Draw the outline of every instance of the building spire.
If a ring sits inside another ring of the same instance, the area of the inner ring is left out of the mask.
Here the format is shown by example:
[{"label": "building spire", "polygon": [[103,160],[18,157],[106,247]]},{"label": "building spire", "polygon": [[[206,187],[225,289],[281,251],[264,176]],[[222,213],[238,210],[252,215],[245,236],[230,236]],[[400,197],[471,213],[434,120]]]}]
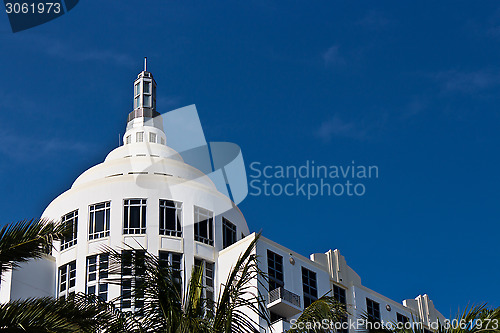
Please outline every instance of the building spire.
[{"label": "building spire", "polygon": [[133,84],[133,109],[128,115],[126,132],[124,136],[124,144],[135,142],[145,142],[144,137],[137,136],[137,139],[132,138],[136,132],[144,136],[146,132],[151,135],[148,139],[151,144],[151,142],[165,144],[166,137],[163,131],[163,121],[160,113],[156,111],[156,82],[151,73],[147,71],[147,57],[144,57],[144,70],[139,73]]},{"label": "building spire", "polygon": [[131,121],[132,119],[145,117],[146,118],[153,118],[159,114],[156,110],[156,82],[153,77],[151,73],[147,71],[147,56],[144,59],[144,70],[139,73],[136,80],[134,82],[134,89],[133,110],[128,117],[128,121]]}]

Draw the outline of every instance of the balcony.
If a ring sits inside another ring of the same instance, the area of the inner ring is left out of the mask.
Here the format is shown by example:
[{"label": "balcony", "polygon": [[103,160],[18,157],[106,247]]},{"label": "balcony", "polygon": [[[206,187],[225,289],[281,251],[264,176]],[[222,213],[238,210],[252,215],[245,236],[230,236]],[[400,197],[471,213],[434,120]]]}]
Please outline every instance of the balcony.
[{"label": "balcony", "polygon": [[268,298],[268,302],[267,306],[268,310],[273,312],[285,318],[288,318],[302,311],[301,310],[300,296],[297,295],[281,287],[279,287],[269,292]]},{"label": "balcony", "polygon": [[288,322],[282,319],[278,320],[271,324],[269,332],[272,333],[280,333],[285,332],[291,328],[291,324]]}]

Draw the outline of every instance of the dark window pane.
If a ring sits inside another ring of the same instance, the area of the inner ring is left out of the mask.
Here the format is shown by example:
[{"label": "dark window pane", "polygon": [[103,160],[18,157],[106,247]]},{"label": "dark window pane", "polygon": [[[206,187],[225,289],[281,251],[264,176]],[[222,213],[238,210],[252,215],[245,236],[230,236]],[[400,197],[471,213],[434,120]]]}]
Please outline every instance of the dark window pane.
[{"label": "dark window pane", "polygon": [[87,294],[91,295],[95,294],[96,289],[95,286],[89,286],[87,290]]},{"label": "dark window pane", "polygon": [[102,210],[95,212],[95,232],[100,232],[104,231],[104,211]]},{"label": "dark window pane", "polygon": [[169,208],[167,208],[166,211],[166,229],[169,230],[176,230],[176,216],[175,209]]}]

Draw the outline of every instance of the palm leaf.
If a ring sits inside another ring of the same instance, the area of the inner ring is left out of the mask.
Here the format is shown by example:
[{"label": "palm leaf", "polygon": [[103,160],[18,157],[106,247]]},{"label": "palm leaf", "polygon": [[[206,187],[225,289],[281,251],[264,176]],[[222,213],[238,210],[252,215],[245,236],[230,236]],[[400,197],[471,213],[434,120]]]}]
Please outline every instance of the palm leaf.
[{"label": "palm leaf", "polygon": [[42,298],[32,298],[24,300],[13,301],[0,305],[0,332],[52,332],[56,333],[77,332],[96,332],[101,325],[110,317],[107,311],[95,303],[87,301],[85,296],[77,295],[73,298],[65,299],[56,299],[48,297]]},{"label": "palm leaf", "polygon": [[51,249],[53,240],[61,237],[64,233],[67,227],[51,221],[42,219],[33,219],[5,225],[0,230],[0,267],[1,271],[5,271],[19,267],[20,264],[34,258],[40,258]]},{"label": "palm leaf", "polygon": [[307,307],[303,311],[296,321],[293,328],[287,331],[289,333],[293,333],[304,332],[304,329],[298,329],[302,327],[312,327],[306,332],[330,332],[331,330],[325,328],[320,325],[314,325],[314,323],[322,323],[325,321],[331,324],[340,323],[348,314],[345,309],[345,305],[337,301],[334,297],[325,295],[312,303]]}]

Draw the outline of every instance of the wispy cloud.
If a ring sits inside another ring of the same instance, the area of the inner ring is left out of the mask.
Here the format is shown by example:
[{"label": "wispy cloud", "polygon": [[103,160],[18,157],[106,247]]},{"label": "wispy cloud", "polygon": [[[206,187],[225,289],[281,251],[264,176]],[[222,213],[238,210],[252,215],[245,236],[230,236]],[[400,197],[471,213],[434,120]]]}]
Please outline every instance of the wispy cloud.
[{"label": "wispy cloud", "polygon": [[405,119],[413,117],[418,115],[424,111],[428,106],[429,102],[428,98],[425,96],[413,96],[408,103],[408,104],[403,107],[401,111],[400,116],[401,119]]},{"label": "wispy cloud", "polygon": [[42,159],[52,159],[55,155],[68,154],[66,153],[85,154],[92,150],[92,145],[85,143],[68,141],[67,139],[58,138],[54,137],[45,139],[32,137],[21,135],[10,130],[0,130],[0,141],[3,143],[0,146],[0,155],[6,156],[9,160],[13,160],[24,163],[29,162],[36,162]]},{"label": "wispy cloud", "polygon": [[182,100],[183,99],[178,96],[167,96],[163,97],[158,97],[157,100],[157,105],[162,106],[160,107],[164,110],[168,110],[169,111],[179,107]]},{"label": "wispy cloud", "polygon": [[48,55],[71,61],[81,62],[92,61],[103,62],[125,66],[133,66],[135,63],[131,56],[110,49],[104,50],[100,49],[90,50],[79,50],[67,44],[57,41],[53,41],[46,46],[45,51]]},{"label": "wispy cloud", "polygon": [[326,67],[327,66],[340,66],[345,64],[345,59],[341,56],[340,51],[339,53],[340,48],[338,45],[334,45],[329,48],[323,54],[323,59]]},{"label": "wispy cloud", "polygon": [[345,121],[341,119],[338,115],[334,115],[333,117],[323,122],[319,127],[316,133],[318,137],[327,142],[331,141],[333,137],[338,137],[349,138],[358,140],[362,140],[366,138],[367,132],[365,128],[360,123]]},{"label": "wispy cloud", "polygon": [[37,51],[42,52],[48,56],[57,58],[72,62],[102,62],[114,65],[125,66],[132,66],[137,65],[133,58],[133,57],[126,53],[121,52],[111,48],[107,48],[105,49],[91,46],[77,45],[72,41],[64,41],[51,37],[36,35],[30,35],[28,34],[15,41],[20,42],[30,48],[36,48]]},{"label": "wispy cloud", "polygon": [[26,96],[21,96],[15,91],[10,91],[8,94],[4,91],[0,91],[0,109],[5,113],[8,109],[12,112],[16,111],[18,112],[22,110],[23,113],[30,112],[39,112],[39,105],[34,101],[30,99],[26,98]]},{"label": "wispy cloud", "polygon": [[453,70],[449,71],[440,72],[434,75],[435,80],[438,81],[442,89],[446,92],[450,92],[473,93],[493,88],[500,85],[500,72],[492,70],[462,71]]},{"label": "wispy cloud", "polygon": [[384,28],[389,25],[390,21],[386,16],[385,14],[379,11],[374,10],[370,10],[366,15],[356,22],[359,25],[368,29],[374,30],[378,30]]}]

